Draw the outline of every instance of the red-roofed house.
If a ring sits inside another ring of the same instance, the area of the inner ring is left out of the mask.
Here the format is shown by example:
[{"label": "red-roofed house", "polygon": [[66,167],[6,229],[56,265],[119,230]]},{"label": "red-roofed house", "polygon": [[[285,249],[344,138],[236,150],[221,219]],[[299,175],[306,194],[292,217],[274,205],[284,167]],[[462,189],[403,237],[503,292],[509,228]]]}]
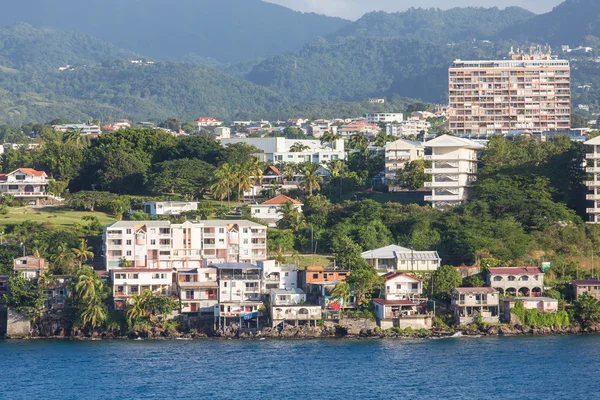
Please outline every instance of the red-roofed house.
[{"label": "red-roofed house", "polygon": [[283,217],[281,213],[283,205],[290,202],[296,210],[301,213],[302,209],[303,203],[282,194],[260,204],[250,205],[251,217],[259,219],[265,222],[270,226],[275,226],[279,220]]},{"label": "red-roofed house", "polygon": [[214,118],[200,118],[194,121],[195,122],[196,122],[199,129],[201,129],[205,127],[212,127],[219,126],[223,124],[223,122],[218,120]]},{"label": "red-roofed house", "polygon": [[538,297],[542,295],[544,283],[544,274],[538,267],[520,267],[516,268],[490,268],[486,275],[487,285],[492,287],[504,294],[508,294],[518,296],[529,296]]},{"label": "red-roofed house", "polygon": [[451,295],[452,300],[451,305],[454,315],[455,323],[462,325],[467,324],[477,323],[480,317],[484,323],[499,323],[499,294],[496,289],[489,287],[476,287],[474,288],[456,288],[452,290]]},{"label": "red-roofed house", "polygon": [[0,174],[0,191],[3,196],[11,194],[17,199],[26,199],[36,204],[38,204],[40,200],[48,198],[46,191],[48,183],[48,177],[44,171],[40,171],[30,168],[20,168],[7,174]]},{"label": "red-roofed house", "polygon": [[383,276],[385,279],[385,300],[413,300],[416,298],[420,298],[423,291],[422,280],[405,273],[401,273],[389,272]]}]

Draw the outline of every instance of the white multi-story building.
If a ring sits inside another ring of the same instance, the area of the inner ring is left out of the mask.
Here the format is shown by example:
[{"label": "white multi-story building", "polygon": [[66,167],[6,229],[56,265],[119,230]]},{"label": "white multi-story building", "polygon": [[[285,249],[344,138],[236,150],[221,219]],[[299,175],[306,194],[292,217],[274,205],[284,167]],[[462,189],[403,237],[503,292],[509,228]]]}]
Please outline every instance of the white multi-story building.
[{"label": "white multi-story building", "polygon": [[300,289],[270,289],[270,304],[271,326],[274,327],[280,324],[290,324],[295,326],[307,324],[316,326],[318,321],[322,318],[322,308],[318,305],[306,305],[306,294]]},{"label": "white multi-story building", "polygon": [[412,117],[400,123],[390,124],[386,125],[386,133],[393,136],[397,137],[418,136],[423,132],[428,133],[432,125],[428,121],[421,119]]},{"label": "white multi-story building", "polygon": [[7,174],[0,174],[0,192],[2,196],[11,195],[18,199],[28,200],[32,203],[38,204],[40,201],[48,198],[47,190],[48,180],[47,174],[43,171],[38,171],[31,168],[20,168]]},{"label": "white multi-story building", "polygon": [[406,164],[419,159],[423,159],[424,155],[424,148],[422,142],[415,142],[399,139],[399,140],[389,143],[385,146],[385,179],[390,191],[398,191],[400,188],[397,183],[396,175],[398,170],[403,169]]},{"label": "white multi-story building", "polygon": [[179,215],[184,212],[190,211],[194,211],[198,209],[198,203],[196,202],[175,201],[157,202],[152,201],[144,203],[144,212],[152,217],[162,215]]},{"label": "white multi-story building", "polygon": [[414,300],[421,297],[423,290],[422,280],[406,273],[401,273],[391,272],[384,275],[385,283],[385,300]]},{"label": "white multi-story building", "polygon": [[442,209],[460,204],[468,199],[471,186],[477,179],[478,153],[485,148],[481,144],[465,139],[447,135],[443,135],[424,143],[425,148],[431,148],[432,155],[426,155],[424,159],[432,162],[432,168],[425,169],[425,174],[432,174],[432,182],[425,182],[425,187],[432,188],[432,196],[425,196],[425,201],[431,202],[433,207]]},{"label": "white multi-story building", "polygon": [[197,125],[200,131],[202,128],[209,127],[214,127],[219,126],[223,124],[223,122],[218,120],[214,118],[210,118],[204,117],[198,119],[194,121]]},{"label": "white multi-story building", "polygon": [[170,295],[172,291],[173,271],[169,269],[128,268],[121,268],[110,271],[110,278],[112,283],[114,300],[116,309],[124,309],[128,301],[134,295],[141,295],[144,291],[149,290],[155,294]]},{"label": "white multi-story building", "polygon": [[102,132],[101,129],[98,125],[78,124],[65,124],[63,125],[55,125],[51,127],[56,131],[60,131],[64,133],[70,131],[76,132],[85,135],[99,136]]},{"label": "white multi-story building", "polygon": [[214,129],[214,133],[216,137],[216,140],[220,140],[224,139],[231,138],[231,128],[227,127],[218,127]]},{"label": "white multi-story building", "polygon": [[592,176],[592,180],[586,181],[586,185],[591,193],[586,196],[586,199],[593,202],[593,207],[589,207],[586,211],[589,216],[588,223],[600,223],[600,135],[583,143],[592,147],[592,152],[586,154],[586,159],[587,163],[586,172]]},{"label": "white multi-story building", "polygon": [[258,261],[257,265],[263,270],[263,293],[267,293],[271,289],[293,289],[298,287],[298,272],[296,266],[292,264],[283,265],[275,260]]},{"label": "white multi-story building", "polygon": [[367,114],[366,118],[366,122],[371,124],[386,123],[398,123],[403,121],[404,117],[403,113],[375,113],[371,114]]},{"label": "white multi-story building", "polygon": [[[262,152],[254,154],[262,162],[271,163],[275,164],[283,162],[292,163],[299,163],[310,162],[318,164],[323,164],[330,161],[340,159],[344,160],[346,156],[345,149],[344,140],[340,139],[332,143],[326,143],[322,144],[317,140],[301,140],[287,139],[280,136],[275,138],[233,138],[220,140],[224,146],[237,143],[243,143],[257,147]],[[299,149],[301,151],[291,151]]]},{"label": "white multi-story building", "polygon": [[218,305],[218,298],[219,286],[217,278],[217,269],[213,267],[199,268],[181,270],[177,270],[177,284],[182,313],[196,313],[213,316],[215,309]]},{"label": "white multi-story building", "polygon": [[135,268],[167,268],[174,269],[203,267],[212,263],[225,262],[255,262],[267,259],[267,227],[256,223],[244,220],[210,220],[194,222],[188,221],[181,224],[172,224],[167,221],[120,221],[106,227],[103,234],[106,268],[110,270],[132,263]]}]

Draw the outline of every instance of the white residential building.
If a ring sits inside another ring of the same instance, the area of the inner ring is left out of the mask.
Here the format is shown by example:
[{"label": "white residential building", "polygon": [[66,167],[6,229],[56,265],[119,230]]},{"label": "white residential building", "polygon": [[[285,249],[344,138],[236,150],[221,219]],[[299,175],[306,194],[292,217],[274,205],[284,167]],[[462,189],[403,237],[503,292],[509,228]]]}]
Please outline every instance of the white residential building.
[{"label": "white residential building", "polygon": [[385,178],[390,191],[396,191],[400,189],[397,183],[396,175],[398,170],[403,169],[406,164],[419,159],[423,159],[424,155],[424,148],[422,142],[416,142],[400,139],[390,143],[385,146]]},{"label": "white residential building", "polygon": [[218,305],[218,298],[219,286],[217,278],[217,269],[213,267],[199,268],[181,270],[177,270],[177,284],[182,313],[197,313],[207,315],[211,317],[214,315],[215,309]]},{"label": "white residential building", "polygon": [[184,212],[190,211],[194,211],[198,209],[198,202],[172,201],[167,201],[165,202],[148,202],[144,203],[144,212],[152,217],[162,215],[179,215]]},{"label": "white residential building", "polygon": [[412,300],[419,299],[423,292],[423,287],[422,280],[406,273],[401,273],[391,272],[384,275],[385,283],[385,300]]},{"label": "white residential building", "polygon": [[593,206],[586,209],[587,213],[589,216],[588,223],[600,223],[600,136],[599,136],[585,142],[584,144],[590,146],[592,151],[590,153],[586,153],[586,160],[587,164],[586,171],[593,179],[589,181],[586,181],[586,185],[591,193],[586,195],[586,199],[592,202]]},{"label": "white residential building", "polygon": [[104,228],[103,239],[106,269],[111,270],[130,262],[137,268],[167,268],[171,269],[198,268],[215,263],[236,261],[247,262],[261,261],[267,259],[266,226],[244,220],[209,220],[195,222],[187,221],[181,224],[172,224],[168,221],[120,221]]},{"label": "white residential building", "polygon": [[235,323],[242,318],[249,320],[259,317],[263,303],[261,299],[262,287],[262,276],[263,272],[261,267],[250,263],[229,262],[212,265],[217,269],[217,277],[219,284],[219,304],[214,313],[215,325],[219,327],[226,326],[231,317]]},{"label": "white residential building", "polygon": [[425,148],[431,148],[432,155],[426,155],[424,159],[432,162],[432,168],[425,169],[425,173],[432,175],[432,182],[425,182],[425,187],[432,188],[432,196],[425,196],[425,201],[431,202],[433,207],[442,209],[460,204],[468,199],[471,187],[477,177],[478,153],[485,148],[481,144],[465,139],[447,135],[443,135],[424,143]]},{"label": "white residential building", "polygon": [[[220,142],[225,146],[237,143],[243,143],[257,147],[261,152],[255,154],[261,162],[277,164],[282,162],[293,163],[298,163],[311,162],[321,164],[338,159],[345,159],[346,155],[344,142],[342,139],[336,140],[333,144],[327,143],[321,144],[320,140],[303,140],[287,139],[280,136],[275,138],[236,138],[224,139]],[[305,150],[295,152],[290,150],[296,144],[306,146]]]},{"label": "white residential building", "polygon": [[397,271],[436,271],[441,264],[441,259],[436,251],[416,251],[396,245],[390,245],[378,249],[366,251],[362,253],[362,258],[364,259],[377,270],[390,272]]},{"label": "white residential building", "polygon": [[71,131],[79,133],[83,135],[89,135],[96,136],[102,133],[100,126],[96,125],[80,124],[66,124],[62,125],[53,125],[52,128],[56,131],[66,132]]},{"label": "white residential building", "polygon": [[44,171],[38,171],[31,168],[20,168],[7,174],[0,174],[0,192],[2,196],[11,195],[18,199],[23,199],[28,200],[32,203],[39,204],[40,201],[48,198],[47,190],[48,178]]},{"label": "white residential building", "polygon": [[270,289],[270,309],[272,328],[281,324],[291,324],[296,326],[306,324],[316,326],[317,321],[322,318],[322,310],[321,306],[315,305],[309,305],[305,304],[306,300],[306,294],[300,289]]},{"label": "white residential building", "polygon": [[116,309],[124,309],[130,298],[134,295],[141,295],[144,291],[149,290],[155,294],[170,295],[172,291],[173,271],[169,269],[128,268],[121,268],[110,271],[110,279],[112,283],[114,300]]},{"label": "white residential building", "polygon": [[262,268],[263,274],[263,293],[267,293],[270,289],[294,289],[298,287],[298,272],[296,266],[292,264],[287,264],[283,265],[277,261],[273,260],[266,260],[257,262],[258,267]]},{"label": "white residential building", "polygon": [[200,131],[202,128],[209,127],[214,127],[219,126],[223,124],[223,122],[218,120],[214,118],[208,118],[204,117],[198,119],[194,121],[197,125]]},{"label": "white residential building", "polygon": [[423,132],[428,133],[432,125],[427,121],[422,119],[412,117],[400,123],[390,124],[386,125],[386,134],[398,137],[417,136]]},{"label": "white residential building", "polygon": [[375,113],[371,114],[367,114],[366,118],[366,122],[371,124],[386,123],[398,123],[403,121],[404,117],[403,113]]},{"label": "white residential building", "polygon": [[255,204],[250,206],[251,216],[261,220],[266,223],[271,227],[274,227],[283,216],[281,212],[284,205],[289,202],[293,205],[293,207],[301,213],[302,209],[303,203],[284,195],[279,195],[260,204]]},{"label": "white residential building", "polygon": [[231,138],[231,128],[227,127],[218,127],[214,129],[214,133],[216,136],[216,140],[220,140],[224,139]]}]

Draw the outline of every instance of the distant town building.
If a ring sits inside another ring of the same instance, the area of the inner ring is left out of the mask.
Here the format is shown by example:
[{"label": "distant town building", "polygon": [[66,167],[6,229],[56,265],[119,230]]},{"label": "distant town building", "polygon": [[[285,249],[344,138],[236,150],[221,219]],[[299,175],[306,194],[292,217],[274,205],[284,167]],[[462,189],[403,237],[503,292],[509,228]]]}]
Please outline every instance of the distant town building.
[{"label": "distant town building", "polygon": [[95,136],[102,134],[101,128],[97,125],[79,124],[64,124],[62,125],[53,125],[52,128],[56,131],[60,131],[65,133],[71,131],[84,135],[88,135]]},{"label": "distant town building", "polygon": [[403,113],[374,113],[370,114],[367,114],[366,118],[366,122],[370,124],[389,123],[398,123],[403,121],[404,117]]},{"label": "distant town building", "polygon": [[39,278],[42,273],[48,271],[49,267],[46,262],[44,258],[32,256],[27,256],[14,259],[13,265],[13,269],[15,273],[20,274],[27,279],[31,280]]},{"label": "distant town building", "polygon": [[2,196],[11,195],[20,200],[27,200],[32,204],[36,205],[48,198],[47,190],[48,180],[47,174],[43,171],[38,171],[31,168],[20,168],[7,174],[0,174],[0,192]]},{"label": "distant town building", "polygon": [[385,99],[381,98],[370,98],[369,101],[370,104],[383,104],[385,103]]},{"label": "distant town building", "polygon": [[353,135],[357,133],[365,133],[368,137],[373,137],[378,134],[381,130],[377,124],[373,124],[362,121],[353,121],[347,124],[340,127],[338,131],[342,138],[347,140]]},{"label": "distant town building", "polygon": [[485,147],[473,141],[448,135],[443,135],[424,143],[424,147],[431,149],[432,154],[423,157],[427,160],[432,162],[432,168],[425,168],[425,173],[432,175],[432,182],[426,182],[424,186],[432,189],[432,195],[425,197],[425,201],[431,202],[434,208],[444,209],[451,206],[459,205],[468,199],[472,185],[476,180],[478,161],[478,153]]},{"label": "distant town building", "polygon": [[487,285],[493,287],[501,293],[506,295],[530,297],[541,297],[544,285],[544,274],[541,269],[534,267],[524,267],[520,268],[512,267],[507,268],[489,268],[486,274],[486,281]]},{"label": "distant town building", "polygon": [[456,135],[477,135],[506,134],[512,130],[527,130],[536,133],[554,130],[568,130],[571,126],[570,64],[568,60],[555,60],[548,54],[538,52],[530,54],[519,54],[511,53],[512,60],[486,60],[472,61],[456,60],[449,70],[449,130]]},{"label": "distant town building", "polygon": [[201,129],[207,127],[214,127],[219,126],[223,124],[223,122],[218,120],[214,118],[208,118],[204,117],[198,119],[194,121],[197,125],[199,129]]},{"label": "distant town building", "polygon": [[431,125],[428,121],[421,119],[412,117],[400,123],[390,124],[386,125],[386,133],[393,136],[400,137],[405,137],[412,136],[416,137],[424,133],[425,134],[429,133]]},{"label": "distant town building", "polygon": [[451,308],[453,312],[455,323],[461,325],[478,323],[480,318],[483,323],[499,323],[499,294],[496,289],[489,287],[475,287],[471,288],[456,288],[451,291]]},{"label": "distant town building", "polygon": [[151,201],[144,203],[144,212],[152,217],[164,215],[179,215],[185,212],[198,210],[198,202],[173,201],[169,201],[161,202]]},{"label": "distant town building", "polygon": [[219,140],[231,138],[231,128],[227,127],[217,127],[214,129],[214,133],[216,137],[216,140]]},{"label": "distant town building", "polygon": [[322,144],[317,140],[302,140],[288,139],[281,137],[275,137],[273,138],[238,138],[224,139],[220,142],[225,146],[236,143],[243,143],[257,147],[261,152],[255,154],[261,162],[277,164],[282,162],[298,164],[299,163],[310,162],[318,164],[323,164],[333,160],[341,159],[342,161],[346,157],[344,141],[340,138],[333,143],[326,143]]},{"label": "distant town building", "polygon": [[586,280],[574,280],[570,282],[570,285],[573,299],[578,300],[580,296],[584,295],[588,295],[600,300],[600,281],[596,279],[590,279]]}]

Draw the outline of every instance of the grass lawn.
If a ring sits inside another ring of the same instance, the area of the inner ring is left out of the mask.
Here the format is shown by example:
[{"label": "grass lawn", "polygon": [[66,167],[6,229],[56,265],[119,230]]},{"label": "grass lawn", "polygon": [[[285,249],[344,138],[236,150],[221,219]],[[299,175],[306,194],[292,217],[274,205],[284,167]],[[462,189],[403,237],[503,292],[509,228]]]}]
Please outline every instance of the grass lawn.
[{"label": "grass lawn", "polygon": [[0,215],[0,226],[5,226],[11,224],[17,224],[28,220],[43,223],[48,223],[65,226],[69,226],[75,223],[82,223],[83,216],[97,216],[101,225],[109,225],[117,220],[103,212],[89,212],[75,211],[62,207],[52,207],[34,208],[22,207],[20,208],[10,208],[8,214],[4,215]]},{"label": "grass lawn", "polygon": [[308,254],[310,255],[299,255],[298,257],[292,256],[286,257],[285,262],[287,263],[294,264],[298,263],[298,269],[304,269],[308,266],[323,266],[325,267],[333,264],[334,258],[335,257],[316,254],[314,255]]}]

